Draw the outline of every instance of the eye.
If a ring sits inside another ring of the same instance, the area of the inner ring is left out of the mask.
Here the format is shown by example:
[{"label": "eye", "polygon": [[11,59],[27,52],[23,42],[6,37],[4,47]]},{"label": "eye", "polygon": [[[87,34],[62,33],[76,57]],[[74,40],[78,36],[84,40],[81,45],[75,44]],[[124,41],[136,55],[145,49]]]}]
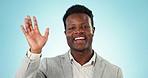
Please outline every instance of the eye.
[{"label": "eye", "polygon": [[86,25],[85,25],[81,27],[83,29],[90,28],[90,26]]},{"label": "eye", "polygon": [[72,27],[68,28],[68,30],[74,30],[75,28],[76,27]]}]

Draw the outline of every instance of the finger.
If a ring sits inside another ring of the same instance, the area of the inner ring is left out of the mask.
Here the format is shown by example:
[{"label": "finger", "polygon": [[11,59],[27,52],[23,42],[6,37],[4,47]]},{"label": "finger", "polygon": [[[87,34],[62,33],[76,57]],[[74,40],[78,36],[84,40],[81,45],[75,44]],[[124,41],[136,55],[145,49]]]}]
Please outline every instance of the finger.
[{"label": "finger", "polygon": [[31,30],[28,23],[28,19],[26,17],[24,20],[27,32],[30,32]]},{"label": "finger", "polygon": [[44,36],[44,37],[48,38],[49,32],[49,28],[46,28],[46,30]]},{"label": "finger", "polygon": [[39,28],[38,27],[37,20],[35,16],[33,16],[34,23],[34,27],[37,33],[40,34]]},{"label": "finger", "polygon": [[33,15],[34,25],[35,29],[38,30],[39,30],[36,17],[34,16]]},{"label": "finger", "polygon": [[28,23],[31,30],[33,29],[32,22],[32,21],[29,15],[27,15]]},{"label": "finger", "polygon": [[25,29],[23,25],[19,26],[21,27],[21,29],[26,37],[27,34],[27,31]]}]

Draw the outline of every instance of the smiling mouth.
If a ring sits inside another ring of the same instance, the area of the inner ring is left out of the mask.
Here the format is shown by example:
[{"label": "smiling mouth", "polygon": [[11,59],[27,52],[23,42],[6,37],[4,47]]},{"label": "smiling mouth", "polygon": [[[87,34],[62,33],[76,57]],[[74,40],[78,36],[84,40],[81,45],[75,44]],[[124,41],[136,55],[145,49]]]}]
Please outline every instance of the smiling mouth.
[{"label": "smiling mouth", "polygon": [[78,44],[80,44],[85,43],[85,39],[87,38],[83,37],[76,37],[75,39],[74,37],[74,42]]},{"label": "smiling mouth", "polygon": [[84,37],[76,37],[75,40],[84,40],[86,38]]}]

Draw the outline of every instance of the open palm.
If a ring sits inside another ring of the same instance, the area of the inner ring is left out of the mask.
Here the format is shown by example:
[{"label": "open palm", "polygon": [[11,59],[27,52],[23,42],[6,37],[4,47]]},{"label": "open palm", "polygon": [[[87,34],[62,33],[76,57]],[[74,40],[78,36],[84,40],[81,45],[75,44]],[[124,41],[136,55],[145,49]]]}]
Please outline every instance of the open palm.
[{"label": "open palm", "polygon": [[36,53],[40,53],[43,47],[47,41],[49,33],[49,28],[46,29],[44,36],[41,35],[38,27],[37,21],[35,15],[33,18],[34,22],[34,26],[33,27],[32,22],[30,16],[28,16],[24,19],[25,25],[25,27],[21,25],[21,28],[23,32],[24,33],[30,47],[31,51],[31,52]]}]

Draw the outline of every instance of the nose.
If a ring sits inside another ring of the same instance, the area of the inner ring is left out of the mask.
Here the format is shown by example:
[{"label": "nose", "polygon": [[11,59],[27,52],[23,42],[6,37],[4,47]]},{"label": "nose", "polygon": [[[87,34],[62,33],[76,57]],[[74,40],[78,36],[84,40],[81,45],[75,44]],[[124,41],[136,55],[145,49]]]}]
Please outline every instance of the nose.
[{"label": "nose", "polygon": [[76,34],[80,34],[84,33],[84,32],[83,28],[76,28],[75,33]]}]

